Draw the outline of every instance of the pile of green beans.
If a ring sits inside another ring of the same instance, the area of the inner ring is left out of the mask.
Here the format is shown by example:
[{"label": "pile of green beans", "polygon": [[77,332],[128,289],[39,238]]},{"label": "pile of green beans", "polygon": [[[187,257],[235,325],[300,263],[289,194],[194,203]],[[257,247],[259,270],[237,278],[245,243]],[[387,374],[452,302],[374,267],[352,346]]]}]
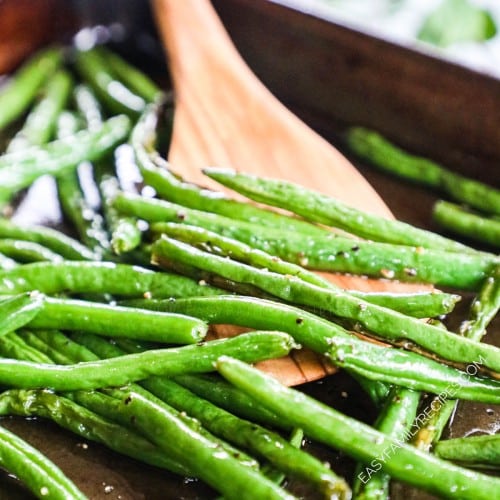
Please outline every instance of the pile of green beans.
[{"label": "pile of green beans", "polygon": [[[20,68],[0,91],[0,130],[7,146],[0,158],[0,367],[0,416],[49,419],[60,427],[138,461],[184,477],[197,477],[226,499],[295,498],[292,483],[298,480],[315,499],[389,499],[392,478],[447,498],[495,498],[499,479],[474,471],[475,467],[498,467],[498,440],[493,436],[440,439],[458,399],[500,405],[500,348],[480,341],[500,307],[499,256],[409,225],[374,217],[293,184],[219,169],[206,169],[208,176],[268,206],[237,200],[184,180],[157,151],[160,135],[168,139],[176,96],[165,94],[151,78],[104,45],[86,51],[55,46],[40,52]],[[287,388],[250,365],[294,355],[300,349],[313,352],[328,369],[342,370],[365,391],[379,417],[369,425],[342,414],[297,390]],[[49,460],[0,426],[0,466],[18,477],[37,498],[85,499],[85,495]],[[17,202],[43,174],[54,178],[65,231],[16,222]],[[316,270],[428,284],[446,289],[412,293],[364,292],[339,288]],[[356,460],[356,476],[349,481],[302,444],[307,439]],[[457,335],[437,321],[446,319],[466,292],[475,296],[469,314]],[[433,184],[454,193],[454,176],[425,161],[422,169]],[[379,139],[361,130],[352,131],[351,142],[380,158]],[[245,331],[221,340],[212,336],[212,327],[223,324]],[[135,183],[124,181],[119,155],[130,155]],[[423,421],[418,413],[427,401],[439,401],[440,409]],[[493,220],[482,223],[490,248],[498,241]],[[458,179],[469,201],[472,192],[487,195],[477,184]],[[455,206],[442,203],[435,208],[438,215]]]}]

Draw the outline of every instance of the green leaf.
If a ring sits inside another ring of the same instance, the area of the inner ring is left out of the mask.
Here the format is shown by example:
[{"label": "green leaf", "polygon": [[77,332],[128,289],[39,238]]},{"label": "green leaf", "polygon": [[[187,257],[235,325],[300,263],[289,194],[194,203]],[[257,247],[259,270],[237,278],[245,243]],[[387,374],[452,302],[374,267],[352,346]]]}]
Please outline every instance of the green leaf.
[{"label": "green leaf", "polygon": [[417,36],[419,40],[441,47],[446,47],[455,43],[470,41],[482,42],[495,36],[497,32],[497,28],[494,19],[489,11],[473,5],[469,0],[443,0],[437,9],[430,13],[424,21],[420,30]]}]

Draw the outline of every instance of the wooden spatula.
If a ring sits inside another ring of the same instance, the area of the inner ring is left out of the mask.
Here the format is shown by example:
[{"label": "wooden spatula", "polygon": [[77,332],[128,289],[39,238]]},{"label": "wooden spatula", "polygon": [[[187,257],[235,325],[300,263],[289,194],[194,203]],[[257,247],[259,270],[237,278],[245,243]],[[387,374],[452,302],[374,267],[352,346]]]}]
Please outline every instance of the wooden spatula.
[{"label": "wooden spatula", "polygon": [[[286,179],[334,196],[359,208],[388,217],[393,217],[379,196],[353,166],[332,146],[307,126],[281,104],[256,77],[241,58],[208,0],[152,0],[158,27],[165,45],[175,93],[175,111],[173,134],[169,155],[170,163],[188,180],[212,187],[211,181],[201,174],[200,169],[207,166],[233,167],[239,170],[265,176]],[[321,378],[332,369],[312,353],[299,351],[294,357],[265,363],[262,368],[272,373],[289,386]],[[382,290],[387,288],[387,283],[359,278],[332,276],[332,280],[342,287],[368,290]]]}]

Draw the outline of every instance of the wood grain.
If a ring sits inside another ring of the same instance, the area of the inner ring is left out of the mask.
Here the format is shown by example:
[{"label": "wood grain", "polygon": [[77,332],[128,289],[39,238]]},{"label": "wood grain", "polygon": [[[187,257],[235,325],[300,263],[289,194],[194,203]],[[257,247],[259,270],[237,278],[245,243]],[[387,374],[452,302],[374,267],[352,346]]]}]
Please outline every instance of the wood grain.
[{"label": "wood grain", "polygon": [[[228,167],[265,176],[286,179],[336,197],[361,209],[392,218],[390,211],[378,195],[347,159],[315,132],[309,128],[278,101],[255,76],[239,55],[210,3],[204,0],[152,0],[158,27],[165,46],[175,93],[175,114],[172,141],[168,156],[172,165],[184,178],[211,187],[215,186],[201,174],[200,168],[210,165]],[[289,386],[320,378],[330,371],[319,357],[306,352],[293,358],[265,363],[265,370],[271,372]],[[331,279],[342,287],[369,290],[387,289],[387,283],[359,278],[331,275]]]}]

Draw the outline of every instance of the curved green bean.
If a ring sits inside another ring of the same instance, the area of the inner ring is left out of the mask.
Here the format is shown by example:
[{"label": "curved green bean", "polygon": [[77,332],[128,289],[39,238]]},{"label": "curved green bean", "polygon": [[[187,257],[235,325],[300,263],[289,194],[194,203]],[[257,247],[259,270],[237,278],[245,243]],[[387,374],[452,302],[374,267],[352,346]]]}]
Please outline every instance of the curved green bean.
[{"label": "curved green bean", "polygon": [[457,201],[462,202],[487,212],[500,214],[500,191],[496,189],[447,169],[431,160],[407,153],[390,142],[381,135],[374,131],[359,127],[349,129],[347,136],[348,144],[355,153],[374,164],[383,170],[407,179],[441,190]]},{"label": "curved green bean", "polygon": [[[175,473],[183,475],[190,475],[190,471],[169,458],[164,452],[140,435],[123,426],[108,421],[95,413],[65,397],[46,390],[23,390],[16,389],[0,393],[0,414],[5,415],[16,415],[28,417],[35,416],[50,419],[60,426],[88,440],[104,444],[113,450],[146,463],[169,470]],[[67,500],[74,497],[63,497]]]},{"label": "curved green bean", "polygon": [[493,247],[500,248],[500,221],[474,213],[458,205],[441,200],[435,203],[432,214],[433,220],[443,228],[456,234],[476,241],[490,245]]},{"label": "curved green bean", "polygon": [[87,498],[76,486],[56,465],[29,444],[0,425],[0,465],[12,474],[19,478],[37,498],[50,498],[56,500],[79,499],[83,500]]}]

